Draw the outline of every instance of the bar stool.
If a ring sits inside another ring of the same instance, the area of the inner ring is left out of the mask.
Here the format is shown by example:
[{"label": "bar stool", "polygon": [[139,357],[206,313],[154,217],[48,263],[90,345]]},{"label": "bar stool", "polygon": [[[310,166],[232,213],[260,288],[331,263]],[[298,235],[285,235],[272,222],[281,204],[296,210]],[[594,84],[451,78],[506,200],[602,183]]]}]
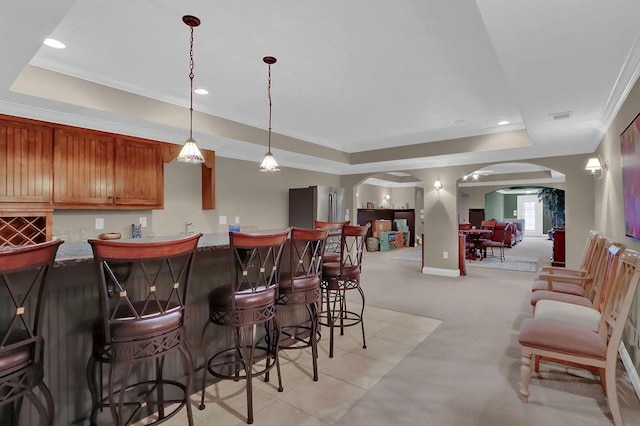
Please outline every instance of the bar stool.
[{"label": "bar stool", "polygon": [[319,318],[318,313],[318,304],[321,300],[320,284],[322,271],[324,247],[329,230],[323,229],[292,228],[289,242],[289,270],[280,274],[278,305],[283,306],[305,305],[309,318],[309,326],[301,324],[282,326],[282,338],[280,342],[280,349],[302,349],[311,347],[312,351],[313,375],[313,380],[318,381],[317,356],[317,338]]},{"label": "bar stool", "polygon": [[[205,365],[203,370],[201,403],[199,409],[203,410],[207,372],[218,378],[237,381],[241,379],[246,380],[247,410],[247,423],[253,423],[252,378],[264,374],[265,381],[269,381],[269,371],[276,365],[278,376],[279,391],[283,392],[278,355],[280,330],[276,314],[276,302],[278,298],[278,288],[279,272],[282,254],[290,229],[284,231],[270,234],[252,234],[236,232],[229,232],[231,282],[213,289],[209,295],[209,316],[203,327],[201,339]],[[232,327],[234,333],[233,346],[221,350],[207,358],[207,350],[205,344],[205,334],[209,324]],[[260,324],[266,328],[263,336],[258,336],[257,328]],[[266,360],[266,366],[255,364],[261,360]]]},{"label": "bar stool", "polygon": [[[44,342],[42,334],[42,325],[46,298],[45,293],[49,274],[62,239],[39,244],[0,250],[0,292],[3,306],[0,313],[0,406],[10,406],[10,423],[18,425],[23,396],[27,396],[37,409],[41,425],[53,425],[54,417],[54,405],[51,393],[43,380],[44,372],[43,360],[44,352]],[[44,405],[33,390],[38,387],[44,398]]]},{"label": "bar stool", "polygon": [[[340,335],[344,335],[344,327],[354,326],[360,323],[362,328],[363,348],[366,348],[366,343],[363,318],[365,299],[364,293],[360,285],[360,279],[362,264],[362,259],[365,248],[365,241],[370,225],[360,226],[345,225],[342,230],[340,256],[340,262],[324,262],[322,274],[321,287],[326,305],[324,317],[330,330],[330,345],[329,356],[333,358],[334,334],[335,321],[339,321]],[[347,290],[357,290],[361,296],[362,304],[360,313],[348,310],[346,296]]]},{"label": "bar stool", "polygon": [[[193,425],[192,411],[189,397],[193,371],[192,355],[186,339],[186,331],[184,325],[186,314],[186,298],[197,245],[202,234],[196,234],[180,239],[156,239],[150,242],[88,240],[93,252],[98,281],[100,299],[99,308],[100,317],[94,334],[92,355],[87,366],[87,379],[93,402],[90,418],[91,425],[96,424],[98,411],[105,407],[109,407],[112,425],[127,425],[157,411],[157,418],[148,424],[160,423],[174,416],[186,405],[188,424]],[[165,356],[176,351],[181,355],[185,383],[164,379]],[[155,378],[147,381],[143,369],[131,384],[133,368],[152,361],[155,368]],[[95,380],[103,365],[108,366],[107,397],[103,397],[102,374],[99,375],[100,387],[99,391]],[[116,374],[119,369],[123,372],[121,380],[117,380]],[[171,412],[164,412],[171,405]]]},{"label": "bar stool", "polygon": [[349,225],[350,221],[330,222],[320,221],[316,220],[314,223],[314,228],[328,230],[329,232],[325,245],[325,252],[323,258],[325,262],[339,262],[340,260],[341,235],[342,229],[345,225]]}]

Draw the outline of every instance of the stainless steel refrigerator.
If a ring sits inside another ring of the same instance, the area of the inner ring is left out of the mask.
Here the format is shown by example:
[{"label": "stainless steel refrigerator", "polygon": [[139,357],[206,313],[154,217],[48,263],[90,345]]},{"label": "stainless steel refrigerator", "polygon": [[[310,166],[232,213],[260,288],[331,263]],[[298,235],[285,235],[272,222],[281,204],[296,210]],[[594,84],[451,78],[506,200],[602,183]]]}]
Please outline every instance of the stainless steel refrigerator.
[{"label": "stainless steel refrigerator", "polygon": [[315,220],[331,222],[344,221],[346,216],[345,198],[344,196],[345,192],[344,188],[340,188],[324,186],[312,186],[305,188],[293,188],[289,189],[289,225],[298,227],[313,228]]}]

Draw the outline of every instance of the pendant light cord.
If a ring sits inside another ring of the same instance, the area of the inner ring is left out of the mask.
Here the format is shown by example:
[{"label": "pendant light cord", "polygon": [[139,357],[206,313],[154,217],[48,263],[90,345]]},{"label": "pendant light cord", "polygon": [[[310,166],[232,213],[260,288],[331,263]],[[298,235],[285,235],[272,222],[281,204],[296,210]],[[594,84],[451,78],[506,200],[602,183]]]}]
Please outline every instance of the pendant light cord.
[{"label": "pendant light cord", "polygon": [[268,151],[269,155],[271,153],[270,148],[271,137],[272,123],[272,109],[271,86],[271,64],[268,64],[268,90],[269,112],[269,116],[268,139]]},{"label": "pendant light cord", "polygon": [[193,87],[194,71],[193,73],[194,67],[193,51],[194,37],[194,30],[193,26],[190,26],[190,53],[189,51],[190,59],[190,71],[189,75],[190,83],[190,120],[189,139],[191,140],[193,139],[192,135],[193,121]]}]

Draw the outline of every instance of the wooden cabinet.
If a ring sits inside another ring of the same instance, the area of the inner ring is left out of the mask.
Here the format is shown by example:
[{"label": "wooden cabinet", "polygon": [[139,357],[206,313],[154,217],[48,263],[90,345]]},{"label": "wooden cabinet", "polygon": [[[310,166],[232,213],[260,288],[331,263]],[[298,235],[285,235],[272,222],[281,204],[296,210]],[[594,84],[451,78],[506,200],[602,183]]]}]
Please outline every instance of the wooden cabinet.
[{"label": "wooden cabinet", "polygon": [[51,127],[44,125],[4,119],[0,117],[0,203],[51,203],[51,191],[52,171],[51,167],[52,149]]},{"label": "wooden cabinet", "polygon": [[163,185],[164,181],[162,155],[159,143],[147,142],[126,138],[115,138],[115,204],[122,206],[144,206],[148,208],[163,208]]},{"label": "wooden cabinet", "polygon": [[163,168],[161,144],[124,137],[116,137],[106,134],[78,129],[56,128],[54,135],[53,163],[54,189],[53,201],[56,208],[63,209],[104,208],[141,208],[150,209],[163,207]]},{"label": "wooden cabinet", "polygon": [[54,135],[54,191],[53,200],[56,207],[62,208],[79,205],[112,205],[114,190],[114,142],[112,137],[91,132],[87,132],[57,128]]},{"label": "wooden cabinet", "polygon": [[553,235],[553,254],[551,258],[551,262],[552,266],[556,266],[565,267],[565,232],[564,228],[554,228],[552,235]]}]

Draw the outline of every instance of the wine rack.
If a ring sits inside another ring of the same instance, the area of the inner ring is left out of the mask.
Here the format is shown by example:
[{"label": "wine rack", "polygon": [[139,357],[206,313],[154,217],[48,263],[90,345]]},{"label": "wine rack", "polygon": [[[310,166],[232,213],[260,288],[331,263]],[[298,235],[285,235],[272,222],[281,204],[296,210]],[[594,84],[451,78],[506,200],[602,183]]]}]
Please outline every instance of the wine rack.
[{"label": "wine rack", "polygon": [[31,212],[21,215],[8,215],[5,213],[0,213],[0,246],[32,245],[51,240],[51,212],[46,212],[36,213]]}]

